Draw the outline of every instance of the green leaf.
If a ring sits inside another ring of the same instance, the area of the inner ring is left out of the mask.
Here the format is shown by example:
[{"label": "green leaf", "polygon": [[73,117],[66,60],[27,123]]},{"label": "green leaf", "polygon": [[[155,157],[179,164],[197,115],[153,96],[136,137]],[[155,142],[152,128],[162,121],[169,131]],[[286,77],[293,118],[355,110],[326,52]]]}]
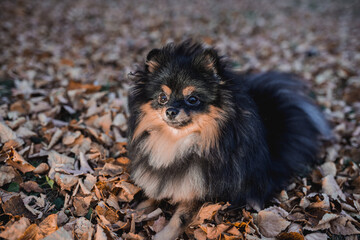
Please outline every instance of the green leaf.
[{"label": "green leaf", "polygon": [[93,212],[93,208],[89,208],[89,210],[85,217],[87,219],[91,221],[91,217]]},{"label": "green leaf", "polygon": [[17,182],[14,182],[10,183],[10,184],[7,190],[9,192],[19,192],[20,188],[19,184]]},{"label": "green leaf", "polygon": [[47,176],[46,175],[46,180],[47,184],[51,187],[52,190],[54,186],[54,181]]},{"label": "green leaf", "polygon": [[64,204],[64,199],[60,197],[57,197],[53,202],[55,205],[56,209],[60,209],[63,208]]}]

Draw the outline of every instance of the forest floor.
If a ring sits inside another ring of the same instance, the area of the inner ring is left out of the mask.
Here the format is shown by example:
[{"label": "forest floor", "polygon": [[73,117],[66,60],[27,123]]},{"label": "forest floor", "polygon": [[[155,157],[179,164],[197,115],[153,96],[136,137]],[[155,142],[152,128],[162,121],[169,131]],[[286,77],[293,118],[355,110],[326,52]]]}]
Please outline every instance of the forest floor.
[{"label": "forest floor", "polygon": [[350,239],[360,239],[360,40],[360,1],[267,0],[179,1],[154,0],[150,1],[134,1],[90,0],[86,1],[56,0],[13,1],[1,0],[0,8],[0,239],[148,239],[162,229],[176,208],[165,201],[150,215],[133,209],[143,198],[140,188],[131,183],[127,169],[129,161],[126,148],[127,92],[132,83],[127,74],[143,63],[148,51],[172,41],[178,42],[190,38],[211,45],[230,58],[235,69],[244,72],[274,70],[299,74],[311,87],[312,94],[333,127],[335,141],[325,145],[320,156],[322,162],[307,177],[294,179],[289,187],[281,192],[267,207],[259,212],[242,207],[233,207],[226,203],[207,203],[202,209],[196,223],[187,229],[180,239]]}]

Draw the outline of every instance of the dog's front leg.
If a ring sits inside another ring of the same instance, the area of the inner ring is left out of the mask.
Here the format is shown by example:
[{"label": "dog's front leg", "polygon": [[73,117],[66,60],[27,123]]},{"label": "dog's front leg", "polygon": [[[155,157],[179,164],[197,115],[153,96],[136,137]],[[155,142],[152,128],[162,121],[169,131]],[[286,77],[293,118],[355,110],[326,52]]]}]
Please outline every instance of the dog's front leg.
[{"label": "dog's front leg", "polygon": [[191,222],[194,217],[200,209],[201,203],[200,203],[196,201],[191,201],[193,202],[181,202],[177,208],[176,211],[165,228],[156,234],[154,238],[156,240],[173,240],[177,238],[185,229]]}]

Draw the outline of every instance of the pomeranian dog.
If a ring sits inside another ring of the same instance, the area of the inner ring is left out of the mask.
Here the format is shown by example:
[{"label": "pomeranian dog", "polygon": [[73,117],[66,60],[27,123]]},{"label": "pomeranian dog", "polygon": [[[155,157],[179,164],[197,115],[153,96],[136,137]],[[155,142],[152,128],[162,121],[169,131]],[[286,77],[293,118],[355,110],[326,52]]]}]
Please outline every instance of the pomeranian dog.
[{"label": "pomeranian dog", "polygon": [[229,201],[233,204],[248,204],[252,206],[261,206],[278,192],[286,187],[291,177],[302,172],[315,162],[321,136],[331,136],[330,130],[327,123],[319,110],[304,93],[304,85],[289,74],[273,72],[251,75],[234,73],[223,58],[219,56],[215,50],[187,40],[179,45],[169,44],[162,48],[151,50],[147,56],[144,68],[134,73],[135,83],[129,95],[129,105],[130,113],[128,138],[131,176],[135,183],[143,189],[149,200],[139,206],[148,207],[157,200],[168,199],[179,206],[167,226],[155,236],[155,239],[167,240],[176,238],[191,221],[204,201]]}]

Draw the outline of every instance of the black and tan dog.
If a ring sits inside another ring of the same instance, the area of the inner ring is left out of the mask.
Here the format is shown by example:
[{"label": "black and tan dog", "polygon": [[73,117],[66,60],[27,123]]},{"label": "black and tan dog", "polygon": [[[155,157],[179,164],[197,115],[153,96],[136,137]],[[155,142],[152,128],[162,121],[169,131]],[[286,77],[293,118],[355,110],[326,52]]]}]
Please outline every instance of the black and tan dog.
[{"label": "black and tan dog", "polygon": [[167,226],[155,236],[155,239],[175,239],[189,223],[203,202],[219,200],[229,201],[234,204],[246,204],[261,206],[276,193],[285,187],[291,177],[306,170],[308,166],[315,162],[320,136],[330,136],[330,130],[321,113],[303,93],[304,86],[290,75],[272,72],[255,75],[242,75],[234,73],[214,49],[205,48],[200,44],[187,41],[179,45],[169,44],[161,49],[154,49],[148,54],[144,69],[135,73],[135,85],[130,92],[129,105],[131,114],[129,124],[129,150],[131,162],[131,175],[136,184],[140,186],[149,198],[149,202],[168,198],[179,206]]}]

